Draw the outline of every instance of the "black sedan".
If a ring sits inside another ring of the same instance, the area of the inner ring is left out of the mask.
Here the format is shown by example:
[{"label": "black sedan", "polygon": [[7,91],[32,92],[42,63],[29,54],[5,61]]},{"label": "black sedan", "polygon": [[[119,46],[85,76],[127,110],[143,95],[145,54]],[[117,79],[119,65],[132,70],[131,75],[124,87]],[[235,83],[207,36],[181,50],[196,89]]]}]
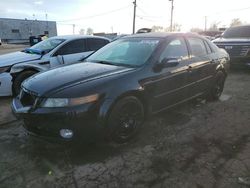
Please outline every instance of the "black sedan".
[{"label": "black sedan", "polygon": [[78,138],[90,139],[96,137],[100,138],[105,137],[122,144],[134,136],[142,125],[146,116],[157,113],[198,97],[204,96],[214,100],[218,99],[222,92],[227,74],[229,57],[227,53],[206,39],[194,34],[168,33],[148,33],[125,37],[113,42],[102,48],[88,58],[85,62],[54,69],[34,76],[24,82],[19,96],[13,100],[12,107],[15,114],[24,119],[25,127],[32,134],[48,138],[60,138],[64,140],[74,140]]}]

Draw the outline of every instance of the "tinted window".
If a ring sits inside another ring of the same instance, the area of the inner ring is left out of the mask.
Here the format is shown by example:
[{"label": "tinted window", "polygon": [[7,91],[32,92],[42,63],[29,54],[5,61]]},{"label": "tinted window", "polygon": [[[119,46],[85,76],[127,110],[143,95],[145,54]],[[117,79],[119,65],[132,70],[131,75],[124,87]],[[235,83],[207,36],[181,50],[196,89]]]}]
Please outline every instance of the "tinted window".
[{"label": "tinted window", "polygon": [[90,51],[95,51],[99,49],[108,43],[108,41],[103,39],[87,39],[87,44],[89,52]]},{"label": "tinted window", "polygon": [[209,45],[214,53],[215,52],[216,52],[220,49],[212,42],[210,42]]},{"label": "tinted window", "polygon": [[223,37],[226,38],[249,38],[250,36],[250,26],[241,26],[239,27],[233,27],[229,28],[224,32]]},{"label": "tinted window", "polygon": [[76,40],[69,42],[61,47],[56,53],[56,55],[65,55],[70,54],[81,53],[86,51],[85,44],[85,39],[79,39],[81,40]]},{"label": "tinted window", "polygon": [[205,42],[205,45],[207,49],[207,53],[210,54],[212,53],[211,47],[208,45],[207,41],[203,41]]},{"label": "tinted window", "polygon": [[191,48],[192,54],[193,56],[197,56],[197,57],[201,56],[205,56],[207,53],[207,51],[204,43],[202,39],[196,38],[188,38],[189,43]]},{"label": "tinted window", "polygon": [[163,59],[167,58],[166,59],[176,58],[177,59],[184,59],[188,57],[188,52],[186,44],[184,39],[182,38],[178,38],[180,39],[175,39],[170,42],[165,48],[160,57],[160,63]]}]

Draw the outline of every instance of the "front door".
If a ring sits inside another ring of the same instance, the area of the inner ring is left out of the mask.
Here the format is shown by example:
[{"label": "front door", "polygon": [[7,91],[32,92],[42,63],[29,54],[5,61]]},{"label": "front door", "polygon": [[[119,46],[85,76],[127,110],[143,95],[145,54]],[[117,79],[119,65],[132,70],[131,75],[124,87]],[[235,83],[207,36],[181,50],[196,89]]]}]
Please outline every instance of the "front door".
[{"label": "front door", "polygon": [[[166,66],[159,71],[156,72],[154,77],[151,82],[147,87],[152,89],[150,89],[152,100],[152,112],[158,112],[162,110],[166,109],[185,100],[188,81],[188,74],[189,56],[187,46],[185,41],[183,37],[178,37],[173,39],[165,45],[164,49],[161,54],[158,61],[160,63],[164,61],[166,62]],[[167,65],[167,61],[165,60],[169,60],[169,64],[173,60],[178,60],[179,63],[172,67]]]},{"label": "front door", "polygon": [[68,64],[75,63],[80,60],[82,59],[91,53],[86,50],[86,43],[85,39],[78,39],[69,42],[58,49],[58,50],[53,56],[51,59],[51,66],[54,67],[63,64]]}]

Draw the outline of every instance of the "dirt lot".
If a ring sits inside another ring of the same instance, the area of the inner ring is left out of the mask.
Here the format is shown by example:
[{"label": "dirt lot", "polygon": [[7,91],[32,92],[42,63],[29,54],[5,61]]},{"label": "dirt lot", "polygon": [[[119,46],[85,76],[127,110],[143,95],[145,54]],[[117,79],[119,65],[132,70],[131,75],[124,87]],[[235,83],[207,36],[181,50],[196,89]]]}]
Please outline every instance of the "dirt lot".
[{"label": "dirt lot", "polygon": [[149,119],[136,139],[130,143],[121,146],[102,144],[87,146],[79,146],[75,148],[69,148],[33,139],[26,135],[22,127],[22,122],[17,120],[11,115],[10,106],[11,98],[0,98],[0,187],[34,187],[38,188],[49,187],[131,187],[206,188],[218,187],[229,188],[241,188],[250,186],[250,86],[250,72],[232,71],[228,77],[223,95],[220,101],[207,103],[203,101],[188,104],[178,109],[163,113]]},{"label": "dirt lot", "polygon": [[12,52],[19,51],[23,50],[25,48],[30,47],[26,45],[22,45],[8,44],[2,44],[0,47],[0,55]]}]

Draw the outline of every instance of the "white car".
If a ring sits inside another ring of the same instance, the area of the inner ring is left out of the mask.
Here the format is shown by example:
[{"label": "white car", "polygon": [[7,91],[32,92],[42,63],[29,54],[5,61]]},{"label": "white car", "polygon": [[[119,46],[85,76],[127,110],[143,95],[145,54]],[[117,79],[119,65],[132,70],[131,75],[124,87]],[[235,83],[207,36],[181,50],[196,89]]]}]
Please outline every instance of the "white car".
[{"label": "white car", "polygon": [[11,53],[0,56],[0,96],[9,96],[13,94],[16,95],[19,93],[22,82],[26,79],[32,75],[42,71],[48,70],[48,69],[67,64],[77,63],[92,53],[105,45],[111,41],[105,37],[89,36],[73,35],[71,36],[62,36],[52,37],[22,51],[18,52]]},{"label": "white car", "polygon": [[0,37],[0,45],[2,45],[2,42]]}]

